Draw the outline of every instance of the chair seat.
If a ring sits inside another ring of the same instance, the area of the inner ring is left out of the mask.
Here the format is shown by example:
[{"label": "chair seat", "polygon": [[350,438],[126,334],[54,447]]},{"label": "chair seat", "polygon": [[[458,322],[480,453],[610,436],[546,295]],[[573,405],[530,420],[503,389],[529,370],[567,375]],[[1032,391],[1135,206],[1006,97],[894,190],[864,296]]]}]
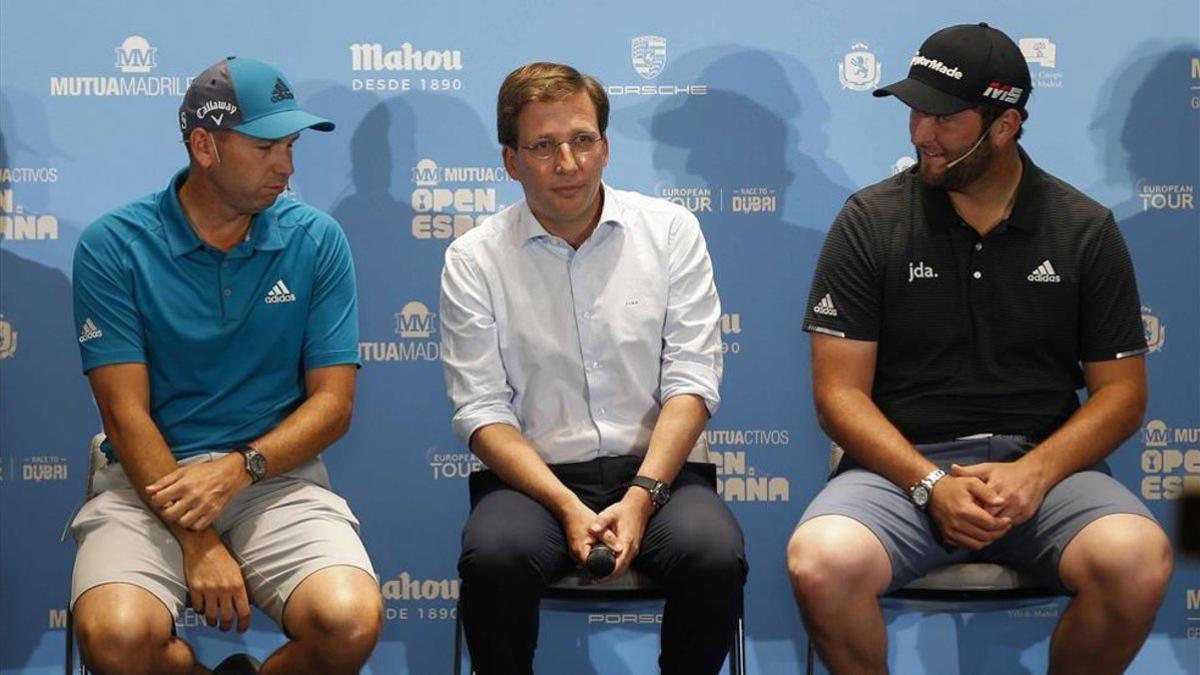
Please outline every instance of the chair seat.
[{"label": "chair seat", "polygon": [[1004,565],[991,563],[958,563],[935,568],[925,575],[888,594],[887,598],[926,600],[997,600],[1048,599],[1062,595],[1059,591],[1044,586],[1029,574]]}]

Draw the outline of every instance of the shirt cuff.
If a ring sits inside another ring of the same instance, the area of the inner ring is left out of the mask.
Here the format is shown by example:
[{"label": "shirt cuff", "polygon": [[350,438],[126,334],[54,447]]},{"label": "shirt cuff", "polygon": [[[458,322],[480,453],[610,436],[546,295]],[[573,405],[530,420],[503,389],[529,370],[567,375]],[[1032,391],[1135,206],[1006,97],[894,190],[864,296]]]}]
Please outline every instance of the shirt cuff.
[{"label": "shirt cuff", "polygon": [[465,444],[469,444],[471,438],[476,431],[486,425],[500,423],[508,424],[520,431],[522,427],[510,405],[500,402],[481,402],[460,408],[454,415],[452,421],[453,434]]},{"label": "shirt cuff", "polygon": [[712,369],[695,363],[676,361],[664,365],[660,381],[661,399],[662,404],[673,397],[684,394],[694,394],[703,399],[708,410],[710,417],[716,414],[720,404],[719,385],[719,375]]}]

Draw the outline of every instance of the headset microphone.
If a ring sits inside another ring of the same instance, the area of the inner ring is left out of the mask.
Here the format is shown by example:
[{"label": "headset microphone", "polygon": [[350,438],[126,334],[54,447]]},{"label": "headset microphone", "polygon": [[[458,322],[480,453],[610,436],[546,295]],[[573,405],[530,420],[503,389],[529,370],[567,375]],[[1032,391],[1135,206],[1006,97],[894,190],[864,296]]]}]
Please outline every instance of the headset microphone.
[{"label": "headset microphone", "polygon": [[966,159],[977,150],[987,136],[990,130],[990,126],[988,129],[985,129],[977,141],[968,152],[956,159],[950,162],[946,166],[947,170],[953,167]]}]

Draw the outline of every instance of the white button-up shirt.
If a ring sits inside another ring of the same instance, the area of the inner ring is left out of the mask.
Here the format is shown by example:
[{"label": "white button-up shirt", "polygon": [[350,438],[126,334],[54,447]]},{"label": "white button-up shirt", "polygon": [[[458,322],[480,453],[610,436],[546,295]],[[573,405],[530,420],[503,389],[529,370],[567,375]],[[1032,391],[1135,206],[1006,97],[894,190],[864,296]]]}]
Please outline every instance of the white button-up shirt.
[{"label": "white button-up shirt", "polygon": [[453,430],[465,443],[480,426],[506,422],[521,431],[548,464],[588,461],[602,456],[644,455],[663,402],[678,394],[698,394],[712,415],[717,410],[723,361],[719,330],[720,307],[710,260],[698,221],[688,210],[669,202],[603,186],[604,202],[599,224],[578,250],[542,228],[523,200],[504,210],[456,240],[447,250],[441,283],[442,358],[448,394],[454,406]]}]

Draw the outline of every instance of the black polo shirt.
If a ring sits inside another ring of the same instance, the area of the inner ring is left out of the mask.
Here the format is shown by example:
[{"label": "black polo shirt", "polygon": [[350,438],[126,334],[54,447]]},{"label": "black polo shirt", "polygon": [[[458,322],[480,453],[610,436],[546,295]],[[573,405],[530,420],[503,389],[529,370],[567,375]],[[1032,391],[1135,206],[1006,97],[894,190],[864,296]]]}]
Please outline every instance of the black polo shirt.
[{"label": "black polo shirt", "polygon": [[1069,185],[1037,168],[1022,151],[1024,169],[1011,216],[982,238],[958,216],[946,192],[926,187],[912,169],[851,195],[832,226],[819,259],[806,312],[804,330],[879,343],[872,397],[885,416],[913,443],[942,441],[984,432],[1048,436],[1079,407],[1077,392],[1083,385],[1081,362],[1103,361],[1143,354],[1146,348],[1136,284],[1129,254],[1111,212]]}]

